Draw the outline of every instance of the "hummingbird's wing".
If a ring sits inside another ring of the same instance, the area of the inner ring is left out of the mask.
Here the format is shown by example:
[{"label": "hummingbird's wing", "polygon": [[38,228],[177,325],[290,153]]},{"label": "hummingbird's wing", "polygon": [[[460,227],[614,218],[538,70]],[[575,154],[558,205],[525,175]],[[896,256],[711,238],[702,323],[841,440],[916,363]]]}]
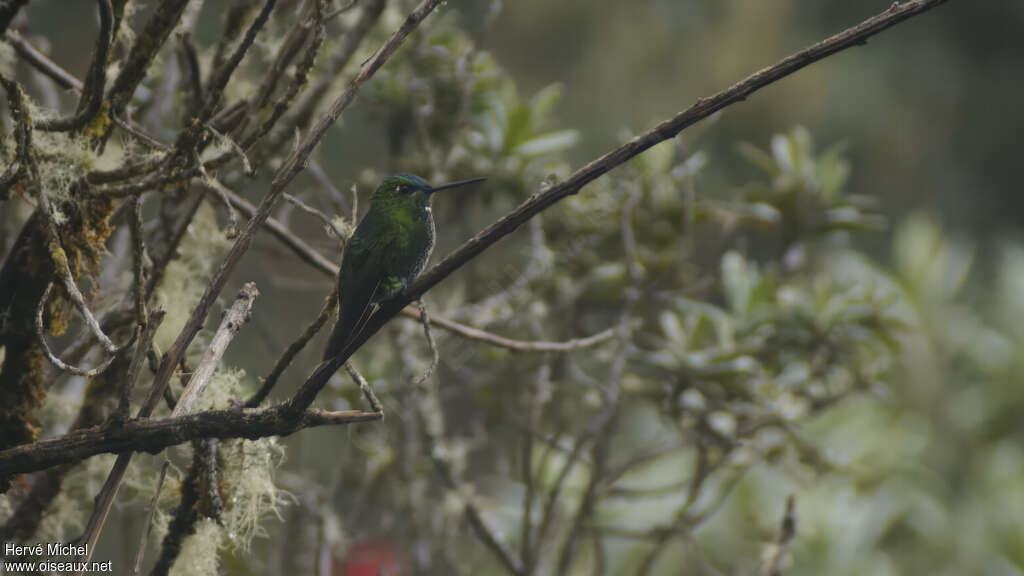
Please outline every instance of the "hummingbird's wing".
[{"label": "hummingbird's wing", "polygon": [[373,246],[373,240],[368,240],[358,233],[353,235],[345,249],[339,276],[339,316],[325,349],[324,360],[330,359],[342,353],[347,345],[362,330],[375,308],[375,301],[380,291],[381,281],[384,276],[384,263],[375,255],[380,254],[380,247]]}]

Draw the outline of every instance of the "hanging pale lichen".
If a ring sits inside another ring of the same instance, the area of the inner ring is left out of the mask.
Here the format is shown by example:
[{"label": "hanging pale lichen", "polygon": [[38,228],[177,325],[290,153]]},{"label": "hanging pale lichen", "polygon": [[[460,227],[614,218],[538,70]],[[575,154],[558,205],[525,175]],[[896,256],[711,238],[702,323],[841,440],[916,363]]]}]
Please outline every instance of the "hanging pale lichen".
[{"label": "hanging pale lichen", "polygon": [[[272,514],[280,518],[280,511],[288,502],[290,495],[275,484],[274,472],[285,460],[284,448],[274,436],[251,441],[240,439],[220,442],[218,451],[220,479],[225,510],[222,519],[230,546],[248,550],[253,537],[266,535],[260,523],[266,515]],[[229,399],[243,396],[244,370],[231,368],[223,370],[214,376],[203,400],[206,409],[224,409],[228,404]]]},{"label": "hanging pale lichen", "polygon": [[[155,337],[155,344],[164,351],[172,344],[206,289],[210,277],[221,261],[222,255],[232,245],[217,224],[215,213],[212,207],[204,203],[196,213],[178,250],[178,257],[169,263],[162,281],[155,295],[155,303],[165,309],[167,314]],[[190,349],[199,350],[204,349],[201,336]]]},{"label": "hanging pale lichen", "polygon": [[170,572],[171,576],[182,576],[198,574],[218,574],[219,560],[219,553],[223,538],[223,528],[213,519],[205,518],[199,520],[196,525],[195,533],[186,540],[176,562]]},{"label": "hanging pale lichen", "polygon": [[[281,519],[281,510],[293,498],[275,484],[275,471],[284,462],[284,448],[276,438],[264,438],[253,441],[239,439],[218,442],[217,461],[218,492],[225,506],[218,523],[208,517],[198,521],[193,534],[186,538],[171,573],[178,574],[211,573],[202,571],[215,568],[219,551],[225,549],[238,549],[248,551],[254,537],[267,535],[260,523],[270,514]],[[214,375],[200,404],[202,410],[226,408],[229,399],[242,396],[245,374],[242,370],[227,368]]]}]

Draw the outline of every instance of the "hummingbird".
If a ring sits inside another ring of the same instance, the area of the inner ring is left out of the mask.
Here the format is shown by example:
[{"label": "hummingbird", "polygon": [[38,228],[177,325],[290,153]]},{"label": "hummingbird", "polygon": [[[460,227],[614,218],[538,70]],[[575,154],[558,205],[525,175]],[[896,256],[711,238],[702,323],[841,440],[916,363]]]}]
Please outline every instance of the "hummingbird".
[{"label": "hummingbird", "polygon": [[323,360],[328,361],[344,353],[348,345],[361,331],[379,304],[399,295],[416,279],[428,260],[435,242],[435,228],[431,208],[431,196],[436,192],[479,182],[486,179],[480,178],[458,181],[434,187],[418,176],[400,173],[385,178],[373,194],[369,208],[345,247],[338,277],[339,315],[324,352]]}]

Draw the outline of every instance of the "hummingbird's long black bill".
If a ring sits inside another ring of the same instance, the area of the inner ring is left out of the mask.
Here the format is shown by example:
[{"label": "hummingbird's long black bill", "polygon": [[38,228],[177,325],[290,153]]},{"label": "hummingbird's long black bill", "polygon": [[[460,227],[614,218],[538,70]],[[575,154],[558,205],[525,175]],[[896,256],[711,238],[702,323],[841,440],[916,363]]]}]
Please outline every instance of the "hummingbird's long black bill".
[{"label": "hummingbird's long black bill", "polygon": [[439,191],[463,186],[479,182],[485,181],[487,178],[476,178],[453,182],[430,188],[429,192],[432,193]]}]

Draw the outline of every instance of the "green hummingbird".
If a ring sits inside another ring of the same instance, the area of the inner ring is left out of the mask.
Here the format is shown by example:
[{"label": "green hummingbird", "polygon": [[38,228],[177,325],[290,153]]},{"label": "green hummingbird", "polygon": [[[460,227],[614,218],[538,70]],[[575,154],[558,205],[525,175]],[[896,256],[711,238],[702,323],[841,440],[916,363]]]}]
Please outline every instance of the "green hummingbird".
[{"label": "green hummingbird", "polygon": [[435,230],[431,207],[431,199],[434,192],[480,182],[484,177],[454,182],[434,187],[418,176],[407,174],[397,174],[385,178],[372,196],[370,207],[346,245],[338,277],[339,314],[322,358],[327,361],[344,353],[348,344],[358,335],[376,308],[378,304],[401,294],[415,279],[426,264],[435,243]]}]

